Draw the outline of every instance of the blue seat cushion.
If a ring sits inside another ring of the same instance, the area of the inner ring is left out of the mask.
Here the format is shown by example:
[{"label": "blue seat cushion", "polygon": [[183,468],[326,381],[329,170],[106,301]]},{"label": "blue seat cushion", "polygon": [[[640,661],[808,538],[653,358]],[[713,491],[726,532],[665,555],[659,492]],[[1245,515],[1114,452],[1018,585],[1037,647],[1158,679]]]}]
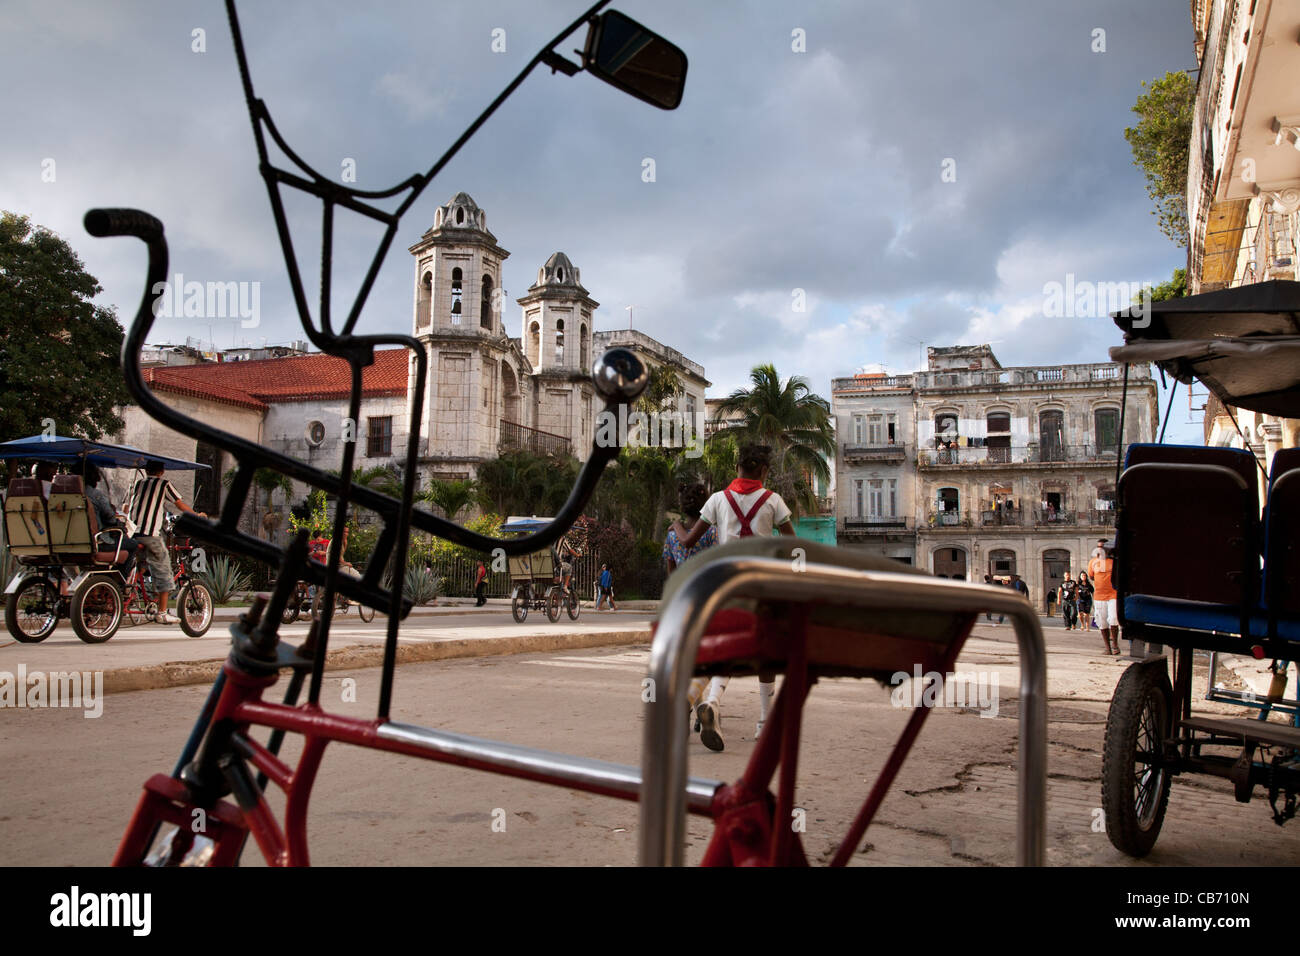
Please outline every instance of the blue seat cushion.
[{"label": "blue seat cushion", "polygon": [[[1234,605],[1225,605],[1146,595],[1131,595],[1124,598],[1124,615],[1126,622],[1234,634],[1239,634],[1241,629],[1240,609]],[[1268,619],[1263,610],[1252,609],[1249,623],[1250,637],[1262,638],[1268,635]],[[1278,636],[1288,640],[1300,641],[1300,619],[1285,617],[1278,620]]]}]

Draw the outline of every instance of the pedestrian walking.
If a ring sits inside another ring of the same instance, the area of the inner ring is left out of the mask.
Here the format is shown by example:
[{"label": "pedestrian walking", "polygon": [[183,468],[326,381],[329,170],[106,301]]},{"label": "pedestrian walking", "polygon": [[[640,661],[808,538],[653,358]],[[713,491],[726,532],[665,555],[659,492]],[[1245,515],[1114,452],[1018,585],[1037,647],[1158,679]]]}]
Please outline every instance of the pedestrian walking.
[{"label": "pedestrian walking", "polygon": [[1077,589],[1077,602],[1081,630],[1088,631],[1092,629],[1093,619],[1094,587],[1087,572],[1080,572]]},{"label": "pedestrian walking", "polygon": [[484,561],[479,561],[477,566],[474,587],[476,598],[476,607],[481,607],[485,605],[487,600],[487,571]]},{"label": "pedestrian walking", "polygon": [[[617,610],[613,597],[612,574],[608,564],[602,564],[598,581],[599,595],[596,605],[596,610]],[[602,608],[602,604],[608,601],[608,608]]]},{"label": "pedestrian walking", "polygon": [[[689,532],[679,520],[674,525],[680,544],[688,550],[695,546],[711,528],[716,528],[720,545],[737,538],[753,536],[768,537],[775,528],[783,535],[795,536],[790,510],[779,494],[762,486],[770,470],[771,447],[764,445],[746,445],[739,450],[737,477],[727,488],[710,496],[701,509],[699,518]],[[713,677],[704,700],[697,708],[696,713],[701,725],[701,739],[709,749],[720,751],[725,747],[720,729],[720,699],[729,679],[724,677]],[[766,679],[760,674],[760,715],[755,734],[756,739],[761,734],[774,694],[775,676]]]},{"label": "pedestrian walking", "polygon": [[[671,575],[687,559],[717,544],[718,540],[717,528],[711,526],[690,549],[684,548],[679,540],[676,521],[668,530],[662,554],[667,574]],[[701,510],[708,499],[708,493],[704,483],[697,481],[681,483],[678,488],[679,506],[683,522],[693,525],[699,520]],[[710,683],[707,678],[693,678],[688,691],[688,705],[692,718]],[[700,723],[695,720],[694,725],[696,733],[700,730]]]},{"label": "pedestrian walking", "polygon": [[1095,583],[1094,593],[1097,622],[1106,646],[1106,655],[1120,655],[1119,638],[1119,624],[1117,616],[1117,593],[1113,585],[1114,562],[1113,542],[1102,542],[1102,557],[1095,557],[1088,563]]},{"label": "pedestrian walking", "polygon": [[[986,612],[986,620],[994,626],[1001,625],[1005,620],[1005,615],[999,614],[997,621],[994,621],[991,612]],[[984,574],[984,584],[992,586],[1000,586],[1000,582],[995,581],[991,574]]]},{"label": "pedestrian walking", "polygon": [[1067,571],[1060,588],[1060,601],[1062,617],[1066,630],[1072,630],[1078,625],[1077,592],[1077,584]]}]

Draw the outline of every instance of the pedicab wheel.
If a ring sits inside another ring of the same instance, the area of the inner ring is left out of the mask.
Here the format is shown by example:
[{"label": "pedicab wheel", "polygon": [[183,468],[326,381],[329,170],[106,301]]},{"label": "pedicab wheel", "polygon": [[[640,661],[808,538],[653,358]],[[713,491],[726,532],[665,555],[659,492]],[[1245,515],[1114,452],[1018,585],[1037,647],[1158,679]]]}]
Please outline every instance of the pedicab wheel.
[{"label": "pedicab wheel", "polygon": [[318,621],[320,618],[320,612],[323,594],[325,590],[324,586],[318,585],[312,598],[310,612],[310,617],[312,621]]},{"label": "pedicab wheel", "polygon": [[180,629],[189,637],[200,637],[210,628],[214,615],[214,602],[210,591],[204,584],[191,581],[183,586],[179,592],[177,600],[177,608]]},{"label": "pedicab wheel", "polygon": [[1142,857],[1148,854],[1157,840],[1167,807],[1172,777],[1164,754],[1164,742],[1168,739],[1173,708],[1173,692],[1164,669],[1136,663],[1127,669],[1117,685],[1108,714],[1103,750],[1102,799],[1107,834],[1115,847],[1130,856]]},{"label": "pedicab wheel", "polygon": [[570,591],[566,608],[568,615],[571,620],[578,620],[580,613],[580,602],[576,591]]},{"label": "pedicab wheel", "polygon": [[7,596],[5,604],[5,622],[7,630],[14,639],[22,643],[39,643],[55,631],[59,619],[58,610],[59,596],[53,586],[44,577],[32,577],[23,582],[15,592]]},{"label": "pedicab wheel", "polygon": [[559,587],[552,587],[547,592],[546,597],[545,612],[547,617],[550,622],[554,623],[558,621],[562,612],[563,600],[563,596]]},{"label": "pedicab wheel", "polygon": [[514,620],[518,623],[524,623],[527,617],[529,608],[527,594],[520,589],[517,589],[512,597],[511,609]]},{"label": "pedicab wheel", "polygon": [[75,634],[84,642],[94,644],[106,642],[115,634],[122,620],[123,604],[123,595],[116,583],[106,577],[86,583],[74,593],[71,609],[71,620]]},{"label": "pedicab wheel", "polygon": [[374,619],[376,613],[374,608],[370,607],[363,603],[357,603],[358,614],[362,622],[368,623]]}]

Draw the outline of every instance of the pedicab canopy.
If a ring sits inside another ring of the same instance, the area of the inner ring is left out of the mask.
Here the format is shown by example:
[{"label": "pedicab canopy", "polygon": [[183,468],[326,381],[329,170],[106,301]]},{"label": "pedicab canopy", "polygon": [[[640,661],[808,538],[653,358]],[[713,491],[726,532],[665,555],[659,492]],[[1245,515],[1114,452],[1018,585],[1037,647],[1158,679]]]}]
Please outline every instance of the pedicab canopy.
[{"label": "pedicab canopy", "polygon": [[550,518],[509,516],[505,524],[500,527],[499,531],[505,533],[525,532],[529,533],[543,529],[554,519]]},{"label": "pedicab canopy", "polygon": [[67,463],[90,462],[101,468],[143,468],[146,462],[153,460],[161,462],[166,470],[187,470],[208,469],[208,465],[160,455],[129,446],[109,444],[81,438],[71,438],[54,435],[39,434],[0,444],[0,460],[19,459]]},{"label": "pedicab canopy", "polygon": [[1195,378],[1216,394],[1225,405],[1288,418],[1300,417],[1300,282],[1275,280],[1128,308],[1111,316],[1125,334],[1125,345],[1108,350],[1112,361],[1127,363],[1152,362],[1179,381],[1190,384]]}]

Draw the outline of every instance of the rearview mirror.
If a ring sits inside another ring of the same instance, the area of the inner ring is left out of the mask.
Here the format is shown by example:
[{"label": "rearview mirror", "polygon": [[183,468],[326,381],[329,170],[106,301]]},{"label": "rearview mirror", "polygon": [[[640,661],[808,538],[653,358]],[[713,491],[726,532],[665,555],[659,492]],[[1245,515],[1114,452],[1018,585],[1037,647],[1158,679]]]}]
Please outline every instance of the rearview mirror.
[{"label": "rearview mirror", "polygon": [[617,11],[609,10],[591,23],[583,56],[585,69],[611,85],[655,106],[668,110],[675,109],[681,102],[687,68],[687,58],[681,49]]}]

